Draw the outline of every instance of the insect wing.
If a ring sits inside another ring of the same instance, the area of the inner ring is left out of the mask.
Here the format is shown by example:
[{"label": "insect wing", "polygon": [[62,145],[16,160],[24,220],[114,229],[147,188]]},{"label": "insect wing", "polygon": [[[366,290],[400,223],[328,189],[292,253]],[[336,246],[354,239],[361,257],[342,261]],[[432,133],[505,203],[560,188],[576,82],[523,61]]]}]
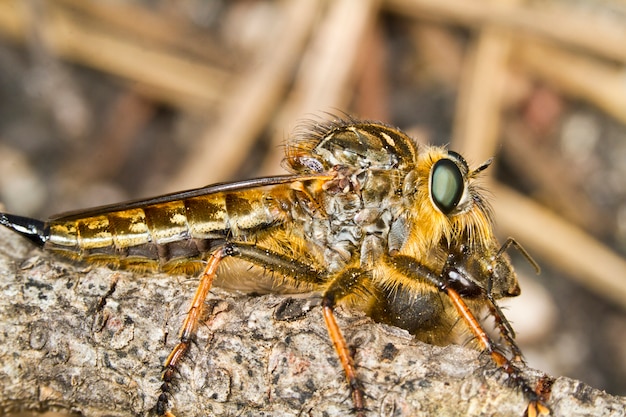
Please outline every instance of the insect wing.
[{"label": "insect wing", "polygon": [[184,199],[208,195],[223,192],[237,191],[270,186],[315,179],[324,178],[323,176],[289,175],[277,176],[263,177],[235,182],[227,182],[214,184],[199,188],[182,191],[149,198],[132,200],[125,202],[106,205],[96,207],[65,212],[51,216],[48,221],[68,221],[95,216],[112,212],[140,208],[156,204],[161,204]]}]

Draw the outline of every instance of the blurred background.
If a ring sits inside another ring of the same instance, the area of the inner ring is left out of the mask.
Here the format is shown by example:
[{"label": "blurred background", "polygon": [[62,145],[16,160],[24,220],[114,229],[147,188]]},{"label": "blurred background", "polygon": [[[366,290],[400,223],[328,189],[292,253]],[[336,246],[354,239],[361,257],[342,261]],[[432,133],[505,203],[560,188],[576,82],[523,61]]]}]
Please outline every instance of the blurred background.
[{"label": "blurred background", "polygon": [[0,202],[8,212],[43,218],[64,211],[203,186],[212,183],[280,173],[284,141],[302,120],[330,118],[325,112],[378,120],[400,127],[421,142],[450,145],[475,166],[495,155],[495,164],[484,173],[486,186],[491,192],[500,237],[514,236],[544,269],[538,277],[524,258],[512,251],[524,294],[507,304],[506,311],[530,365],[553,375],[572,377],[616,395],[626,395],[626,49],[626,2],[622,0],[351,0],[215,1],[198,0],[102,1],[70,0],[0,0]]}]

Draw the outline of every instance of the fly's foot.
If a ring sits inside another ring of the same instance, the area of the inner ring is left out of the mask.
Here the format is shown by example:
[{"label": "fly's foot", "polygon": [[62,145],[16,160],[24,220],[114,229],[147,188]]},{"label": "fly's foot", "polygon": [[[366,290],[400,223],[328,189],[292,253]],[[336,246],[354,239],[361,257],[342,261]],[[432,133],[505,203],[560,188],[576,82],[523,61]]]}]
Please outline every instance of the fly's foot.
[{"label": "fly's foot", "polygon": [[545,404],[549,398],[551,393],[551,389],[554,381],[551,377],[543,376],[537,383],[537,385],[534,391],[535,399],[530,401],[525,414],[528,417],[547,416],[551,414],[550,408]]},{"label": "fly's foot", "polygon": [[162,417],[168,417],[173,416],[168,410],[168,401],[169,383],[164,382],[160,387],[161,393],[158,398],[154,409],[157,416]]},{"label": "fly's foot", "polygon": [[538,400],[530,402],[527,408],[525,413],[525,417],[531,417],[546,416],[550,415],[550,409],[544,404]]}]

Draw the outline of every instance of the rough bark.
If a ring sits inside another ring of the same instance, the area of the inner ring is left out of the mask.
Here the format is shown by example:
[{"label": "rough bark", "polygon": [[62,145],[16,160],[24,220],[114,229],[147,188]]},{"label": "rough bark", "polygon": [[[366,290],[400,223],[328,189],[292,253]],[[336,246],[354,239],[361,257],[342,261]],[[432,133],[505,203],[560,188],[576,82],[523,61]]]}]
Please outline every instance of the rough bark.
[{"label": "rough bark", "polygon": [[[149,415],[159,394],[161,366],[177,339],[178,329],[196,285],[197,279],[156,274],[135,274],[79,265],[59,259],[32,247],[28,242],[2,228],[0,238],[0,413],[20,409],[67,409],[88,416]],[[350,416],[351,403],[343,373],[326,332],[319,307],[304,301],[286,304],[284,296],[271,295],[254,297],[214,290],[208,299],[205,318],[189,355],[181,367],[170,401],[177,416]],[[527,404],[520,392],[508,386],[502,373],[485,356],[472,349],[459,346],[435,347],[415,341],[404,331],[370,322],[368,318],[340,309],[337,318],[350,345],[355,347],[357,368],[367,394],[368,416],[521,416]],[[612,396],[571,379],[556,378],[549,404],[556,416],[595,415],[625,416],[626,399]],[[534,382],[544,374],[524,368],[524,374]]]}]

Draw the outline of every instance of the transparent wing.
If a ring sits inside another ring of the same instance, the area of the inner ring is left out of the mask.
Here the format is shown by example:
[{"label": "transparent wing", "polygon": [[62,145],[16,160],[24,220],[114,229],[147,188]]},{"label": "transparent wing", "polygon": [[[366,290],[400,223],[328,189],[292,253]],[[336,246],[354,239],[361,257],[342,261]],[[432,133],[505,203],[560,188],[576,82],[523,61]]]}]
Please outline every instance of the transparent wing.
[{"label": "transparent wing", "polygon": [[140,208],[155,204],[160,204],[182,199],[190,198],[222,192],[234,191],[289,183],[301,181],[327,178],[322,175],[287,175],[266,177],[262,177],[235,182],[219,183],[199,188],[167,194],[150,198],[133,200],[91,208],[75,210],[54,215],[49,218],[49,221],[67,221],[104,214],[110,212]]}]

